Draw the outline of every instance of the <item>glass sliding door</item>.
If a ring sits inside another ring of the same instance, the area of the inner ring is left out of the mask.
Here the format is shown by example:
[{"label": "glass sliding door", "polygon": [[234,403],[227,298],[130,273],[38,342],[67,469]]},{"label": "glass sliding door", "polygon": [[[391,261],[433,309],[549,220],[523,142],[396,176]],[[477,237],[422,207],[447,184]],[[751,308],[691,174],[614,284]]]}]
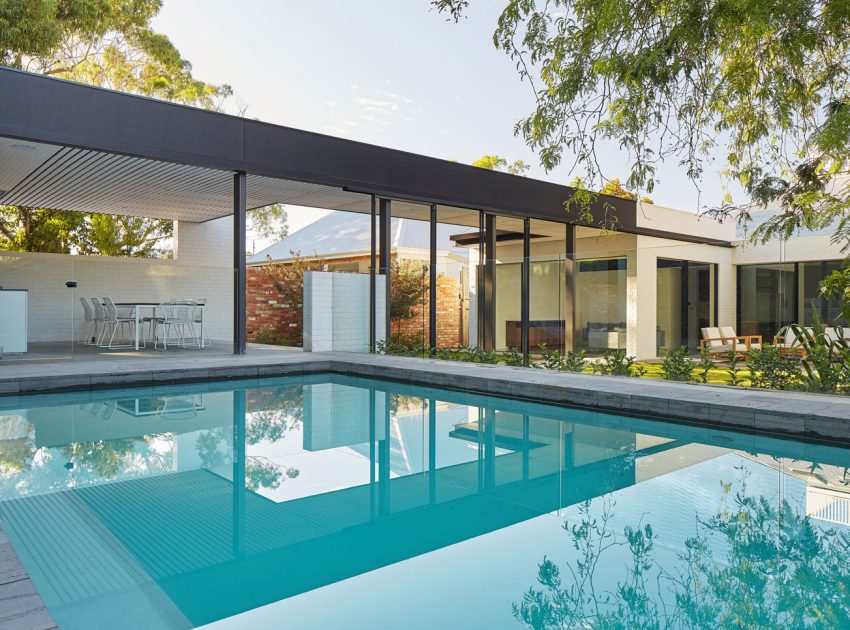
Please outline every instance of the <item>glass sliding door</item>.
[{"label": "glass sliding door", "polygon": [[656,345],[659,355],[663,349],[673,350],[683,346],[692,352],[698,351],[702,328],[716,325],[716,265],[691,261],[663,259],[659,258],[657,262]]},{"label": "glass sliding door", "polygon": [[838,323],[847,326],[846,322],[839,321],[841,316],[840,307],[840,300],[836,298],[827,298],[821,295],[819,288],[820,282],[832,272],[841,268],[841,261],[817,261],[798,263],[798,294],[799,298],[798,311],[798,320],[803,322],[804,326],[813,326],[813,314],[817,313],[819,320],[825,325]]},{"label": "glass sliding door", "polygon": [[625,257],[603,259],[581,260],[576,263],[575,324],[575,345],[577,350],[584,350],[591,354],[601,354],[607,351],[626,348],[627,330],[627,261]]},{"label": "glass sliding door", "polygon": [[796,292],[797,284],[794,263],[778,263],[763,265],[748,265],[739,267],[738,292],[739,318],[737,333],[743,335],[761,335],[767,341],[771,341],[783,327],[796,322],[798,313]]}]

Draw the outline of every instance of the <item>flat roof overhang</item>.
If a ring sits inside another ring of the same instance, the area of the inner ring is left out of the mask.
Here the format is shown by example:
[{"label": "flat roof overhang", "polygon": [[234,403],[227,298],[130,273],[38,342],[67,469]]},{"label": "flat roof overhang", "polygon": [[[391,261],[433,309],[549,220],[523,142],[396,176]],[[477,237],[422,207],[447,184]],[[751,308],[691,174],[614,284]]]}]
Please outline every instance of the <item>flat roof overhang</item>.
[{"label": "flat roof overhang", "polygon": [[[424,202],[442,205],[446,222],[477,226],[462,213],[467,210],[481,210],[507,216],[597,226],[616,216],[619,231],[721,245],[729,243],[645,228],[637,224],[637,203],[604,195],[589,206],[593,220],[585,223],[567,213],[563,205],[575,190],[569,187],[358,142],[0,67],[0,91],[4,96],[0,117],[0,136],[7,140],[0,145],[0,203],[200,221],[232,214],[232,172],[247,172],[248,208],[281,203],[369,213],[369,193],[397,200],[392,214],[416,219]],[[28,160],[10,150],[16,140],[36,144]]]}]

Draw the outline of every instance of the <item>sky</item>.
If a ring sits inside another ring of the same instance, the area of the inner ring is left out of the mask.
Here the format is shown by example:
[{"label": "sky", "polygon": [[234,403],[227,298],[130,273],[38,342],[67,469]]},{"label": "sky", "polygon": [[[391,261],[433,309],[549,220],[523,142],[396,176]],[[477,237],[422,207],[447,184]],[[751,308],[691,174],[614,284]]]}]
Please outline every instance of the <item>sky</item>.
[{"label": "sky", "polygon": [[[227,105],[232,113],[244,108],[246,117],[470,164],[482,155],[495,153],[512,161],[520,158],[532,166],[527,176],[567,184],[573,177],[565,166],[545,173],[533,152],[512,132],[515,122],[533,110],[533,95],[527,83],[521,82],[511,59],[492,45],[492,34],[503,2],[472,1],[467,18],[456,24],[431,9],[429,0],[315,0],[308,2],[293,0],[167,0],[154,22],[154,29],[168,36],[192,64],[194,75],[202,81],[231,84],[237,96]],[[660,167],[660,184],[650,196],[659,204],[696,212],[702,206],[719,203],[723,192],[718,181],[703,182],[701,194],[675,163]],[[626,164],[617,147],[605,146],[601,158],[610,165],[608,177],[627,173]],[[289,209],[290,233],[322,215],[302,208]]]}]

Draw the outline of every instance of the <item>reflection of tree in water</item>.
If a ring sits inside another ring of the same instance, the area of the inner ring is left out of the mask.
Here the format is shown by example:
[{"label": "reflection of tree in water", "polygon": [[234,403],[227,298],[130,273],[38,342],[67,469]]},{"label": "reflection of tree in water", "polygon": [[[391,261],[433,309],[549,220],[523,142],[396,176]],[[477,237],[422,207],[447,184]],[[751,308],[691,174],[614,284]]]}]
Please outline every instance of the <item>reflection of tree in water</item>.
[{"label": "reflection of tree in water", "polygon": [[[699,522],[697,535],[685,541],[685,551],[677,555],[682,566],[672,573],[656,565],[654,555],[655,536],[649,523],[623,529],[624,539],[618,542],[610,525],[613,503],[607,496],[597,500],[601,507],[597,516],[592,515],[590,500],[580,506],[577,523],[563,523],[578,557],[563,570],[546,556],[538,568],[538,586],[528,589],[520,603],[513,603],[513,616],[531,628],[850,628],[850,535],[846,532],[819,528],[811,519],[795,511],[784,498],[776,507],[762,497],[748,496],[745,482],[739,492],[733,494],[731,484],[724,484],[721,507],[713,517]],[[625,572],[613,591],[597,592],[597,569],[601,558],[613,547],[628,547],[629,554]],[[713,559],[708,542],[717,537],[725,543],[725,556]]]},{"label": "reflection of tree in water", "polygon": [[[301,428],[303,413],[303,385],[253,390],[248,392],[246,420],[246,445],[253,446],[262,443],[275,443],[285,438],[287,434]],[[286,479],[297,478],[301,471],[292,467],[281,467],[265,457],[247,456],[245,471],[246,487],[254,491],[264,488],[276,490]],[[205,468],[213,468],[232,462],[232,427],[217,427],[203,432],[196,440],[196,450]]]},{"label": "reflection of tree in water", "polygon": [[123,470],[125,462],[134,449],[136,439],[117,439],[74,443],[63,446],[60,450],[63,455],[69,462],[73,462],[75,468],[91,471],[101,479],[113,479]]}]

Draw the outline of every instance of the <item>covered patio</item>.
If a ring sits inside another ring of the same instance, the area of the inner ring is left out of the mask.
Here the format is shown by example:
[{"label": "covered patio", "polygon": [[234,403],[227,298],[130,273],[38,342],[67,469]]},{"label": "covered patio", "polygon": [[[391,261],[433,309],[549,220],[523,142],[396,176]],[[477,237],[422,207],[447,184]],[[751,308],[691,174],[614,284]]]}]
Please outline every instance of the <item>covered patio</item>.
[{"label": "covered patio", "polygon": [[[0,205],[175,220],[172,258],[154,259],[1,251],[0,286],[26,294],[23,335],[27,353],[35,360],[106,360],[111,356],[162,357],[173,352],[240,355],[257,350],[246,342],[246,212],[276,203],[369,214],[370,262],[356,290],[358,308],[345,314],[346,325],[355,328],[363,353],[390,334],[392,287],[388,279],[393,255],[392,221],[407,218],[430,226],[431,240],[424,338],[436,340],[440,317],[437,302],[436,226],[440,223],[457,226],[458,244],[470,247],[469,344],[499,350],[515,347],[526,358],[543,339],[554,340],[563,351],[589,345],[639,347],[656,352],[655,319],[640,324],[651,332],[639,332],[636,316],[648,307],[637,303],[635,277],[642,264],[637,238],[658,245],[645,281],[655,283],[655,264],[663,247],[672,258],[684,258],[674,247],[729,245],[711,232],[698,237],[645,222],[635,201],[602,196],[580,211],[565,211],[564,203],[574,191],[568,187],[294,129],[0,68],[0,90],[6,95],[0,117]],[[156,305],[173,298],[202,305],[203,322],[193,335],[210,342],[152,351],[150,334]],[[121,348],[93,347],[82,301],[108,297],[116,304],[136,305]],[[3,363],[28,359],[15,346],[11,325],[0,326],[0,355]],[[588,295],[606,295],[603,306],[586,300],[584,315],[578,314],[582,295],[575,276],[584,272],[601,278],[587,290]],[[599,240],[612,215],[616,217],[617,240]],[[617,310],[599,322],[598,309],[609,311]],[[539,284],[542,276],[554,284]]]}]

